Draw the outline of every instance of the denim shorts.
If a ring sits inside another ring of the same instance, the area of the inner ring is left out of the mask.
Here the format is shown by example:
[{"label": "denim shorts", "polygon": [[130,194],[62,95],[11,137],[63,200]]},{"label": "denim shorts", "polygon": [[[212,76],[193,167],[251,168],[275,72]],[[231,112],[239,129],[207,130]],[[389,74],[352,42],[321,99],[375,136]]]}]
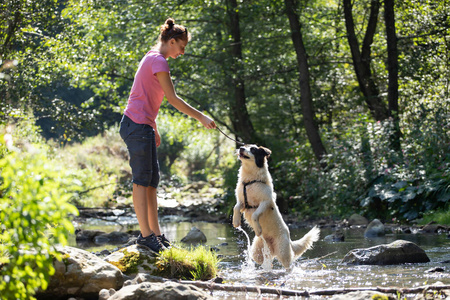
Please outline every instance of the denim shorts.
[{"label": "denim shorts", "polygon": [[146,124],[137,124],[124,114],[120,124],[120,135],[127,146],[130,160],[129,162],[132,170],[132,182],[138,185],[147,187],[150,186],[157,188],[160,178],[156,147],[155,134],[154,129],[150,126]]}]

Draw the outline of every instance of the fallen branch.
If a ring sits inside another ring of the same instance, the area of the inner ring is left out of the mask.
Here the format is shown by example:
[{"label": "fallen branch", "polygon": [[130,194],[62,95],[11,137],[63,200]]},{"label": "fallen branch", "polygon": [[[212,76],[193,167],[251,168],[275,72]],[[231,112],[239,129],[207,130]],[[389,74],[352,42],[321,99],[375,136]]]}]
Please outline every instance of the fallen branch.
[{"label": "fallen branch", "polygon": [[190,284],[210,291],[217,290],[231,292],[246,292],[262,294],[273,294],[281,296],[296,296],[309,297],[314,295],[319,296],[328,296],[338,294],[344,294],[357,291],[370,291],[394,294],[416,294],[428,291],[438,291],[450,289],[450,285],[430,285],[412,288],[380,287],[343,288],[326,289],[322,289],[310,291],[304,291],[285,289],[266,287],[254,286],[234,285],[218,284],[211,282],[190,281],[182,280],[177,282],[185,284]]},{"label": "fallen branch", "polygon": [[317,262],[320,260],[332,255],[336,254],[338,251],[334,251],[334,252],[327,254],[321,257],[311,259],[312,261]]}]

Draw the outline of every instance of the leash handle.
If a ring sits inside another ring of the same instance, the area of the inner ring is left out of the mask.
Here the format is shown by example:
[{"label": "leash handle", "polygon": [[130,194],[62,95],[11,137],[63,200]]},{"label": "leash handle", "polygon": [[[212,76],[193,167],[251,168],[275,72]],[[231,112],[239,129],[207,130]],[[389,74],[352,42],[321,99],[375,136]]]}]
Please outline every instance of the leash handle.
[{"label": "leash handle", "polygon": [[230,137],[226,134],[218,127],[216,125],[216,129],[218,129],[220,133],[221,133],[227,138],[237,143],[237,144],[242,146],[246,144],[241,142],[240,142]]}]

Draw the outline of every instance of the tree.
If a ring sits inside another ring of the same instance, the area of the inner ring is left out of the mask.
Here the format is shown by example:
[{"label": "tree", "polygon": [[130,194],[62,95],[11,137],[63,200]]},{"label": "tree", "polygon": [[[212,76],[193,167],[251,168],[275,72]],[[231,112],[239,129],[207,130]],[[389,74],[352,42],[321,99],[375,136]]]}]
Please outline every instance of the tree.
[{"label": "tree", "polygon": [[227,13],[229,18],[227,25],[232,37],[232,43],[230,46],[231,63],[230,72],[228,73],[230,81],[233,87],[233,93],[234,101],[230,102],[231,106],[231,114],[230,118],[237,135],[241,136],[243,140],[249,143],[258,140],[254,129],[246,106],[245,85],[242,74],[244,73],[242,69],[242,62],[243,58],[242,53],[242,42],[241,38],[239,17],[237,1],[235,0],[227,0]]},{"label": "tree", "polygon": [[[325,147],[323,145],[319,132],[317,123],[315,121],[315,116],[312,99],[312,95],[310,85],[310,79],[307,55],[302,36],[301,27],[297,13],[296,14],[297,6],[294,0],[285,0],[286,11],[289,21],[291,29],[291,35],[297,58],[297,65],[299,73],[299,81],[301,97],[300,98],[306,132],[317,160],[320,162],[326,153]],[[325,167],[325,165],[322,161],[322,166]]]},{"label": "tree", "polygon": [[379,0],[371,0],[369,18],[361,49],[359,49],[359,44],[355,29],[355,24],[353,16],[353,8],[352,0],[343,0],[344,12],[347,35],[353,61],[353,64],[358,81],[360,89],[364,96],[369,109],[375,120],[380,121],[387,119],[389,115],[385,104],[380,96],[379,89],[375,81],[375,77],[371,70],[371,47],[375,33],[376,33],[380,2]]},{"label": "tree", "polygon": [[388,104],[389,116],[392,120],[394,125],[394,132],[392,133],[391,142],[392,148],[399,153],[401,153],[400,135],[401,136],[399,116],[400,113],[398,100],[399,96],[398,86],[398,74],[399,68],[398,57],[397,40],[395,24],[394,4],[394,0],[384,0],[384,14],[386,35],[388,55],[387,63],[388,73]]}]

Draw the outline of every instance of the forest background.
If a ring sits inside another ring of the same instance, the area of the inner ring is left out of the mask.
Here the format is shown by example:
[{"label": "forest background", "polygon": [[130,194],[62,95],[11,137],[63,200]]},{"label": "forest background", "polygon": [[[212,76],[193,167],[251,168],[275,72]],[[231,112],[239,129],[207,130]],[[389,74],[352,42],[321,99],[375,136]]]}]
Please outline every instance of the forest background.
[{"label": "forest background", "polygon": [[[272,150],[270,165],[279,206],[283,212],[296,213],[300,219],[344,218],[355,212],[386,221],[409,221],[431,216],[433,220],[450,223],[450,2],[446,0],[370,0],[312,0],[306,1],[284,0],[156,1],[66,0],[5,0],[0,5],[0,133],[4,138],[14,140],[14,147],[3,141],[0,155],[4,159],[14,151],[23,156],[33,147],[46,155],[44,161],[66,174],[60,188],[71,195],[70,202],[79,206],[102,206],[129,188],[129,178],[125,176],[123,160],[115,164],[115,156],[125,156],[117,127],[121,118],[139,61],[156,42],[160,26],[169,17],[186,26],[193,37],[184,56],[169,62],[177,93],[192,105],[214,118],[219,128],[241,141],[262,145]],[[217,131],[205,131],[198,123],[177,113],[165,100],[158,121],[163,142],[158,151],[164,180],[185,183],[198,180],[218,183],[223,189],[224,211],[229,211],[234,202],[234,190],[239,163],[233,153],[236,146]],[[29,164],[16,166],[29,174],[41,174],[46,164]],[[48,177],[40,176],[43,186]]]}]

